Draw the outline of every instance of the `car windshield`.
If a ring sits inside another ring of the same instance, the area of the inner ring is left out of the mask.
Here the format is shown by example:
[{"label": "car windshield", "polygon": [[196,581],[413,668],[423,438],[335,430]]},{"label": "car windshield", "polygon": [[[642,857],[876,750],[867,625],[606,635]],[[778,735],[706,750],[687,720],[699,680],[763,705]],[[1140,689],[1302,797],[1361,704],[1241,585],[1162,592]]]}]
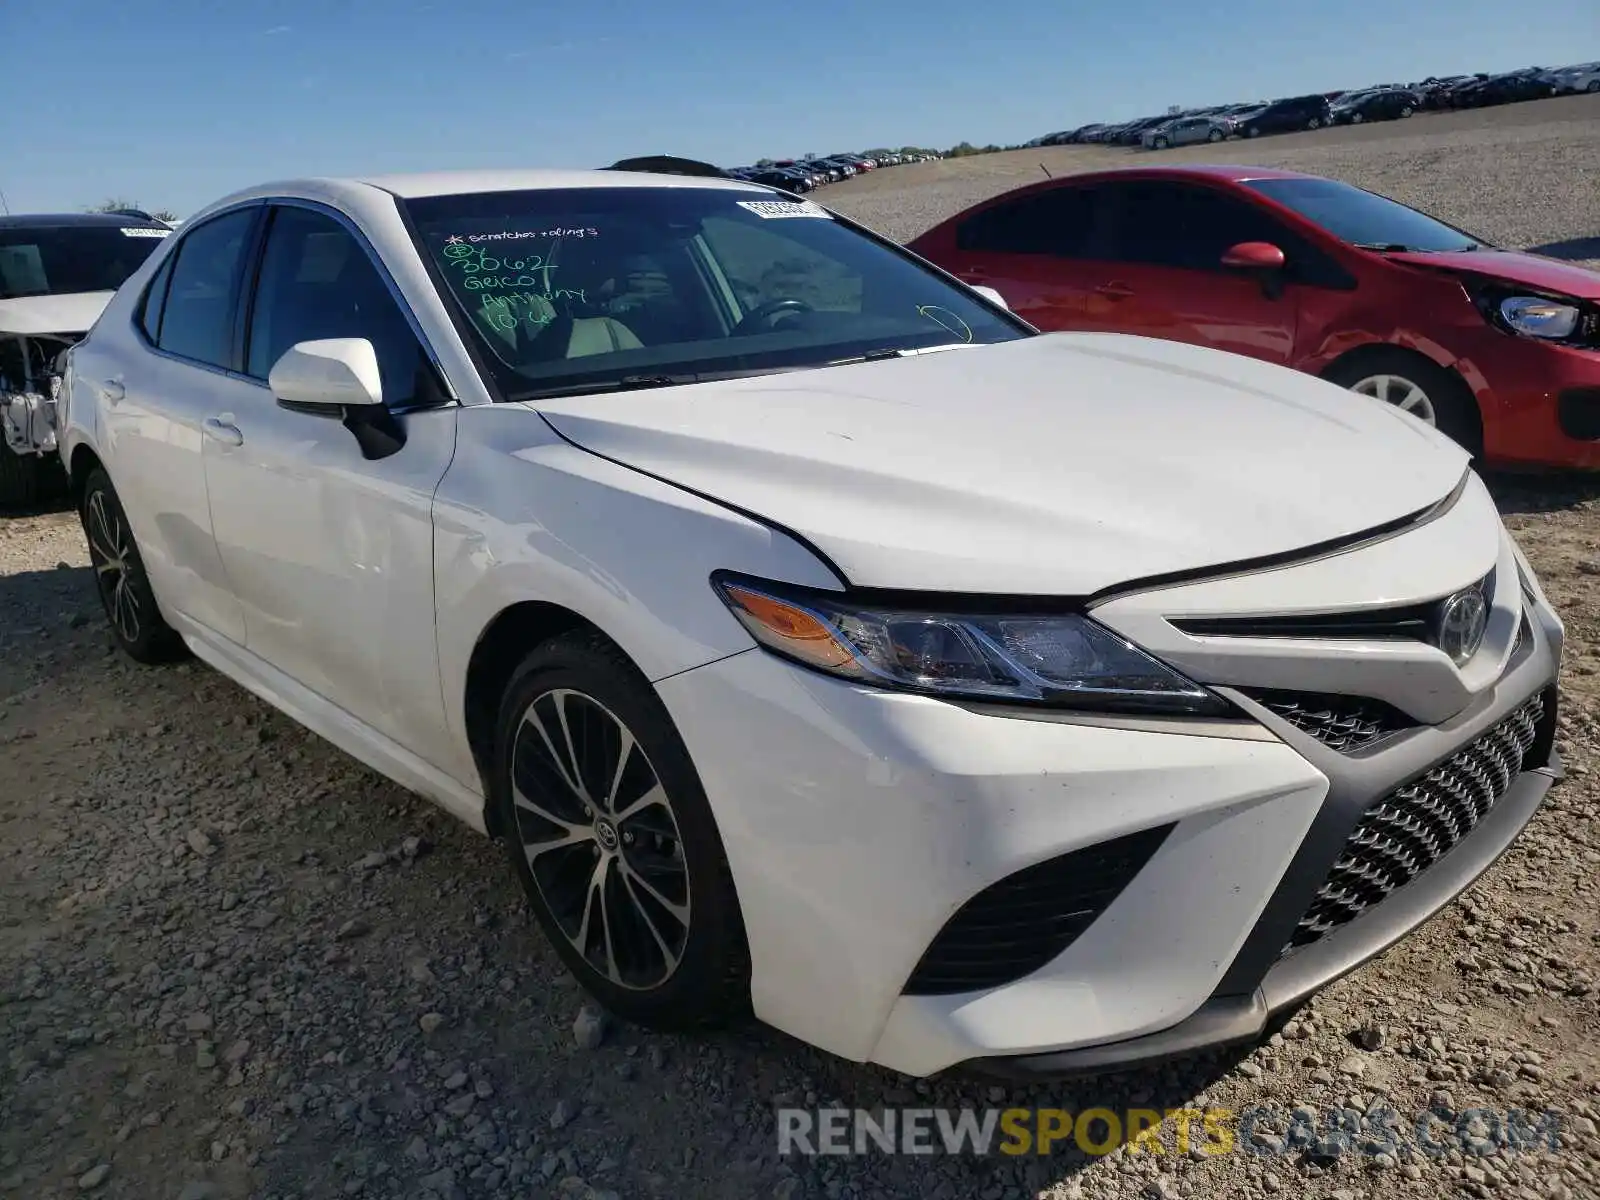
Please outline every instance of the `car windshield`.
[{"label": "car windshield", "polygon": [[0,228],[0,299],[50,295],[61,295],[115,290],[141,265],[170,230],[164,228],[122,227],[111,225],[60,225]]},{"label": "car windshield", "polygon": [[1031,329],[910,258],[839,222],[817,205],[757,189],[685,186],[520,190],[403,200],[422,252],[460,312],[503,398],[512,399],[784,371],[939,347],[993,343],[1031,336]]},{"label": "car windshield", "polygon": [[1246,181],[1248,187],[1300,214],[1339,239],[1356,246],[1396,251],[1441,252],[1471,251],[1487,245],[1483,241],[1388,198],[1331,179],[1277,178]]}]

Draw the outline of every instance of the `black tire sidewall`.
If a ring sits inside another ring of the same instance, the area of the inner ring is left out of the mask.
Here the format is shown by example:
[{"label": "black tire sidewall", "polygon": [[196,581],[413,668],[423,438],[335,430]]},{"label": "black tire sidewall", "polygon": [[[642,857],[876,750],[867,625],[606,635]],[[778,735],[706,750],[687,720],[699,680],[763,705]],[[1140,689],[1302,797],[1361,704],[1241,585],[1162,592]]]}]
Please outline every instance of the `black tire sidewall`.
[{"label": "black tire sidewall", "polygon": [[128,518],[108,474],[97,466],[87,475],[79,507],[79,516],[87,543],[90,542],[88,512],[91,500],[97,494],[103,496],[108,512],[121,523],[128,545],[127,577],[139,604],[141,617],[137,639],[128,639],[117,624],[97,571],[94,585],[113,637],[119,647],[135,661],[151,665],[168,662],[184,656],[186,649],[181,639],[165,621],[153,590]]},{"label": "black tire sidewall", "polygon": [[[736,894],[719,832],[695,767],[665,708],[648,683],[616,649],[596,633],[562,636],[532,652],[513,675],[501,703],[490,783],[495,832],[539,922],[563,963],[608,1010],[639,1024],[663,1031],[721,1026],[743,1014],[749,1006],[748,951]],[[656,989],[640,990],[619,987],[589,965],[563,932],[544,901],[520,846],[511,796],[511,753],[524,712],[537,696],[555,688],[570,688],[596,699],[623,722],[651,762],[668,797],[682,840],[690,887],[690,929],[683,955],[673,975]]]}]

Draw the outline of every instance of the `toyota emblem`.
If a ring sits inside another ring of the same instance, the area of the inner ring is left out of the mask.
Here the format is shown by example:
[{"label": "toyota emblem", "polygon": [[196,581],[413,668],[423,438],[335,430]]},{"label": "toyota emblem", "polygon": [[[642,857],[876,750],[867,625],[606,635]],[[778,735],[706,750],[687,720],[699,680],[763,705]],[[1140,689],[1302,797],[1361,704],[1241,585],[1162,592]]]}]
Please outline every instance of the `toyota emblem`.
[{"label": "toyota emblem", "polygon": [[1443,601],[1440,609],[1437,631],[1437,646],[1459,666],[1471,659],[1481,646],[1486,631],[1488,616],[1488,604],[1481,585],[1454,594]]}]

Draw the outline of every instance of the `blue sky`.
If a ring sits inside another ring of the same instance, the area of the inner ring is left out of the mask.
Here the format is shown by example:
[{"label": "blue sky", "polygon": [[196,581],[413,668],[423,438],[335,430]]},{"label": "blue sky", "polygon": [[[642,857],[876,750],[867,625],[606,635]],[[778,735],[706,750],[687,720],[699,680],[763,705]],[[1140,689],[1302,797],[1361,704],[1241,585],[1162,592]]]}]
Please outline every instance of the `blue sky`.
[{"label": "blue sky", "polygon": [[1600,59],[1600,1],[1544,0],[1531,7],[1498,0],[1236,0],[1217,6],[1186,0],[1018,0],[991,4],[940,0],[816,0],[790,4],[724,0],[585,0],[553,5],[494,0],[0,0],[7,100],[0,124],[0,185],[13,212],[77,209],[114,194],[183,214],[234,188],[282,176],[464,167],[601,165],[628,154],[670,152],[726,163],[882,145],[1014,142],[1091,120],[1129,118],[1180,104],[1221,102],[1467,71]]}]

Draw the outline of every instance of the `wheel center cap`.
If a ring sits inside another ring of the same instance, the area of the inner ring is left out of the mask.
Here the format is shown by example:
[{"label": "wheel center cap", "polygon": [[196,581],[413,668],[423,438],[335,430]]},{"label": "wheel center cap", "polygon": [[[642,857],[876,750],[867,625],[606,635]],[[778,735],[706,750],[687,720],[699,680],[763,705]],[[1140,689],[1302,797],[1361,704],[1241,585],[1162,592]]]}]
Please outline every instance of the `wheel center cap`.
[{"label": "wheel center cap", "polygon": [[620,840],[616,827],[610,820],[602,818],[596,820],[594,827],[595,837],[600,846],[607,851],[615,851],[618,847]]}]

